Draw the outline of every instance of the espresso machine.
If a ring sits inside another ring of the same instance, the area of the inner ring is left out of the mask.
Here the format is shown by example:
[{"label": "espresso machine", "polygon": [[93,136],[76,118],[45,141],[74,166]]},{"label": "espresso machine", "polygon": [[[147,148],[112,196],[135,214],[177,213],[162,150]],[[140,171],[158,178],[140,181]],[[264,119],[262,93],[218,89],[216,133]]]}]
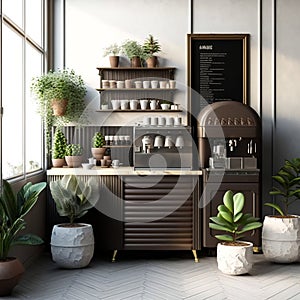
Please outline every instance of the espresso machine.
[{"label": "espresso machine", "polygon": [[[223,196],[226,191],[230,189],[234,192],[242,192],[245,196],[245,213],[250,213],[257,217],[261,217],[261,205],[260,201],[261,185],[261,122],[257,113],[249,106],[236,101],[220,101],[206,106],[200,113],[197,118],[198,122],[197,134],[199,159],[200,168],[203,172],[203,193],[199,205],[201,206],[203,214],[203,247],[215,247],[217,243],[215,236],[216,232],[209,229],[209,218],[217,213],[217,206],[222,204]],[[260,245],[260,232],[258,231],[252,236],[249,235],[244,238],[253,242],[255,247]]]}]

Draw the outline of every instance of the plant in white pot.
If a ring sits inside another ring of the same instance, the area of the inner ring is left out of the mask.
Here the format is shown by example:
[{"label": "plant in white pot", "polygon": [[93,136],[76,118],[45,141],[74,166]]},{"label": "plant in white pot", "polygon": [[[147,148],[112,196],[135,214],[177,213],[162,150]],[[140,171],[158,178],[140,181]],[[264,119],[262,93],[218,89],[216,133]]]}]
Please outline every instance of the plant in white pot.
[{"label": "plant in white pot", "polygon": [[276,184],[270,192],[270,195],[279,196],[282,202],[281,206],[275,203],[265,203],[265,205],[274,208],[280,215],[275,215],[265,216],[263,224],[262,237],[262,248],[265,258],[270,261],[281,263],[289,263],[297,261],[299,259],[300,251],[300,220],[299,216],[289,214],[289,208],[292,203],[300,199],[300,158],[296,158],[289,160],[285,160],[284,164],[280,169],[277,174],[272,177]]},{"label": "plant in white pot", "polygon": [[113,67],[118,67],[119,63],[119,54],[122,48],[115,43],[114,43],[104,49],[103,57],[109,56],[110,65],[113,69]]},{"label": "plant in white pot", "polygon": [[225,234],[219,234],[214,236],[221,241],[217,246],[217,261],[219,270],[226,274],[233,275],[238,275],[247,273],[252,269],[253,257],[253,244],[250,242],[240,240],[245,232],[254,230],[259,228],[263,225],[258,219],[247,213],[245,215],[242,211],[244,207],[245,199],[244,194],[239,192],[235,194],[230,189],[223,195],[223,204],[218,206],[218,214],[214,217],[210,217],[211,223],[209,223],[209,227],[215,230],[228,232]]},{"label": "plant in white pot", "polygon": [[50,182],[50,189],[58,214],[63,217],[68,217],[70,223],[65,223],[54,225],[51,237],[51,248],[52,258],[60,267],[67,268],[81,268],[87,266],[90,262],[94,253],[94,237],[92,225],[84,223],[75,223],[75,220],[83,216],[97,203],[99,196],[98,181],[93,178],[89,178],[86,182],[77,178],[75,175],[64,175],[62,179]]},{"label": "plant in white pot", "polygon": [[0,197],[0,296],[9,295],[18,283],[24,271],[23,264],[15,257],[10,257],[9,252],[12,247],[16,245],[39,245],[43,243],[42,239],[36,235],[28,233],[24,235],[20,234],[26,227],[25,217],[35,205],[41,192],[45,189],[47,183],[43,182],[33,184],[29,182],[23,186],[15,195],[9,182],[3,179],[2,191]]}]

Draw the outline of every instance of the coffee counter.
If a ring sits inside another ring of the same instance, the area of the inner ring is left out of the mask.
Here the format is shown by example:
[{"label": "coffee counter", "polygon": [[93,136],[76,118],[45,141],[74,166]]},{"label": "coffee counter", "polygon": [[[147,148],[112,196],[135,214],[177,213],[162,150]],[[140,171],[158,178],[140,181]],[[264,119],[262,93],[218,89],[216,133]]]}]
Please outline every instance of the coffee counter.
[{"label": "coffee counter", "polygon": [[96,166],[91,169],[75,168],[54,168],[47,170],[47,176],[60,175],[80,175],[84,176],[88,175],[95,176],[99,175],[100,176],[105,176],[114,175],[121,176],[142,175],[173,175],[177,176],[186,175],[197,176],[202,175],[202,170],[175,169],[170,169],[140,170],[136,170],[132,167],[127,167],[111,168],[113,167],[108,168],[104,168]]}]

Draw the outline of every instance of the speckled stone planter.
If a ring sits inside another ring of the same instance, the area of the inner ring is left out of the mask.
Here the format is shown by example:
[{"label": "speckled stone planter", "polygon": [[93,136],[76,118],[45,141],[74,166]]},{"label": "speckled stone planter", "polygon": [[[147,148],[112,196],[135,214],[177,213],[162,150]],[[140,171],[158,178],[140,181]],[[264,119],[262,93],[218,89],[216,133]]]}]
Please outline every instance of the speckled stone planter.
[{"label": "speckled stone planter", "polygon": [[80,223],[81,227],[64,227],[64,224],[59,224],[54,226],[52,231],[51,240],[51,249],[52,257],[53,261],[57,263],[60,267],[67,268],[82,268],[87,266],[90,262],[93,256],[94,250],[94,238],[92,226],[90,224],[86,224]]},{"label": "speckled stone planter", "polygon": [[239,275],[247,273],[252,269],[253,261],[253,244],[249,242],[244,242],[248,244],[247,246],[232,246],[220,243],[218,243],[217,248],[217,257],[218,269],[224,273],[230,275]]},{"label": "speckled stone planter", "polygon": [[262,236],[262,250],[266,259],[273,262],[282,263],[289,263],[297,261],[299,259],[300,239],[300,219],[298,216],[295,218],[283,218],[268,216],[266,216],[263,223]]}]

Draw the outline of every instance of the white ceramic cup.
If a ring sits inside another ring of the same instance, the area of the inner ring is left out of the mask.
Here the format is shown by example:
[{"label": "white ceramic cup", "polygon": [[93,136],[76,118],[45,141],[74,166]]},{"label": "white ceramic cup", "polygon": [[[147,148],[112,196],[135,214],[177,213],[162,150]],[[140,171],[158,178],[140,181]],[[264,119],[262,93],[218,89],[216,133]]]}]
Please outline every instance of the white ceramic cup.
[{"label": "white ceramic cup", "polygon": [[111,161],[113,162],[111,163],[112,167],[117,168],[121,165],[123,164],[121,163],[120,162],[120,161],[116,159]]},{"label": "white ceramic cup", "polygon": [[138,88],[142,88],[142,81],[135,81],[135,87]]},{"label": "white ceramic cup", "polygon": [[182,122],[182,118],[180,117],[174,117],[174,126],[181,126]]},{"label": "white ceramic cup", "polygon": [[168,110],[170,108],[170,104],[162,103],[164,104],[160,104],[160,105],[163,111],[164,110]]},{"label": "white ceramic cup", "polygon": [[124,110],[128,108],[128,100],[126,99],[124,100],[120,100],[121,105],[121,109]]},{"label": "white ceramic cup", "polygon": [[157,105],[157,101],[155,100],[150,100],[150,108],[151,110],[155,110]]},{"label": "white ceramic cup", "polygon": [[138,106],[138,100],[134,99],[132,100],[130,100],[130,109],[132,110],[136,110]]},{"label": "white ceramic cup", "polygon": [[176,87],[176,81],[174,80],[170,80],[169,83],[169,87],[173,89],[177,88]]},{"label": "white ceramic cup", "polygon": [[161,88],[166,88],[167,86],[167,81],[159,81],[160,87]]},{"label": "white ceramic cup", "polygon": [[159,116],[158,119],[158,125],[161,126],[165,126],[166,125],[166,121],[165,117]]},{"label": "white ceramic cup", "polygon": [[166,125],[169,126],[174,126],[174,118],[172,117],[166,117]]},{"label": "white ceramic cup", "polygon": [[121,88],[119,89],[124,88],[125,88],[125,81],[117,81],[117,88]]},{"label": "white ceramic cup", "polygon": [[146,110],[148,105],[148,100],[147,99],[144,99],[140,100],[140,106],[142,110]]},{"label": "white ceramic cup", "polygon": [[147,81],[143,81],[143,88],[150,88],[150,81],[146,80]]},{"label": "white ceramic cup", "polygon": [[132,88],[132,81],[130,79],[126,79],[125,82],[125,88]]},{"label": "white ceramic cup", "polygon": [[151,83],[151,88],[158,88],[158,82],[159,84],[158,80],[152,80]]},{"label": "white ceramic cup", "polygon": [[151,117],[151,125],[153,126],[157,126],[158,124],[158,117]]},{"label": "white ceramic cup", "polygon": [[118,110],[120,107],[120,100],[111,100],[112,108],[114,110]]},{"label": "white ceramic cup", "polygon": [[180,134],[176,139],[175,146],[179,148],[183,148],[184,146],[184,140],[182,136]]}]

